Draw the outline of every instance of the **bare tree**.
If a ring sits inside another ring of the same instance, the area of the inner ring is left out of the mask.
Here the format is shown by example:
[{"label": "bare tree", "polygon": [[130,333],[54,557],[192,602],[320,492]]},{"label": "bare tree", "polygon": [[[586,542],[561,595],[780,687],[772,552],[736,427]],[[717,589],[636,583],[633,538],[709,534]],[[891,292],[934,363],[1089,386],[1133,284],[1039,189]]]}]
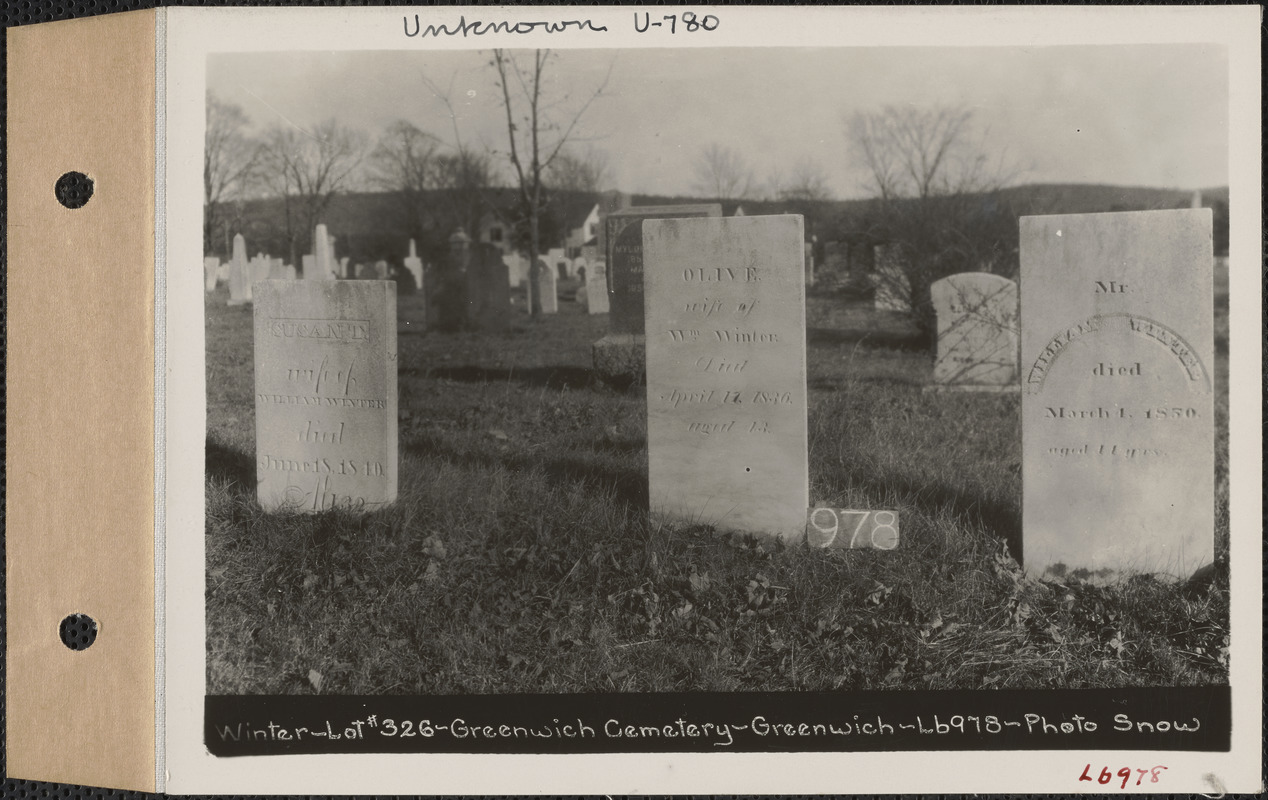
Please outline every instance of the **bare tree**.
[{"label": "bare tree", "polygon": [[583,151],[567,150],[559,153],[548,171],[548,179],[550,187],[558,191],[584,192],[598,194],[608,186],[610,167],[608,155],[605,151],[590,147]]},{"label": "bare tree", "polygon": [[775,198],[786,202],[795,201],[821,202],[833,199],[833,195],[822,167],[811,159],[806,158],[798,161],[793,170],[787,177],[776,180],[774,194]]},{"label": "bare tree", "polygon": [[271,191],[282,199],[285,218],[286,234],[290,247],[292,263],[299,263],[299,245],[312,246],[311,237],[320,217],[328,207],[335,194],[350,187],[355,172],[365,158],[366,146],[362,133],[347,128],[334,119],[329,119],[308,130],[278,125],[267,131],[261,153],[262,176]]},{"label": "bare tree", "polygon": [[932,108],[886,107],[878,111],[853,113],[846,120],[846,134],[856,163],[865,173],[876,199],[863,221],[867,240],[885,246],[875,278],[877,289],[911,308],[915,322],[928,337],[935,328],[928,287],[942,277],[965,271],[1007,271],[1007,263],[1015,254],[1016,220],[998,194],[1012,177],[1002,157],[993,162],[976,130],[971,109],[949,106]]},{"label": "bare tree", "polygon": [[240,203],[250,188],[258,163],[258,143],[245,134],[249,119],[241,107],[225,101],[209,91],[206,100],[206,126],[204,156],[204,216],[203,220],[204,252],[211,252],[216,234],[221,233],[226,243],[233,234],[225,225],[232,220],[234,205]]},{"label": "bare tree", "polygon": [[702,148],[695,165],[696,184],[694,188],[705,196],[725,201],[744,198],[751,192],[754,182],[753,174],[747,163],[739,153],[716,142],[712,142]]},{"label": "bare tree", "polygon": [[510,51],[494,49],[492,62],[498,77],[497,84],[502,93],[508,134],[508,156],[516,177],[521,212],[527,225],[530,253],[531,317],[538,318],[541,314],[541,296],[539,285],[540,226],[543,208],[547,202],[545,176],[568,142],[584,113],[606,87],[611,68],[601,84],[572,112],[559,121],[553,113],[558,106],[549,96],[546,77],[552,56],[550,50],[534,50],[530,64],[521,63]]},{"label": "bare tree", "polygon": [[462,226],[473,238],[477,237],[481,220],[486,212],[497,211],[496,204],[489,195],[489,190],[499,185],[491,154],[460,146],[455,152],[443,154],[437,157],[435,188],[445,192],[446,202],[434,205],[431,213],[437,224],[448,236],[457,227]]},{"label": "bare tree", "polygon": [[420,239],[426,226],[427,210],[426,195],[438,187],[443,170],[442,142],[436,137],[405,120],[398,120],[389,124],[380,137],[368,160],[368,181],[374,186],[396,194],[399,198],[399,207],[407,219],[410,235]]}]

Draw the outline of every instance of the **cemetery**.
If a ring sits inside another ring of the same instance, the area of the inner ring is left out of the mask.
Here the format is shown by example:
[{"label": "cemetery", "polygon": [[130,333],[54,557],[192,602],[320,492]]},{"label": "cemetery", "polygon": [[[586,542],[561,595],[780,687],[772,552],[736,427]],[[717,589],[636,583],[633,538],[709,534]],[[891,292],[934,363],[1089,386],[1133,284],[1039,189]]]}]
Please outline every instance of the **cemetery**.
[{"label": "cemetery", "polygon": [[[637,220],[642,241],[587,273],[606,277],[608,314],[561,290],[565,280],[544,261],[542,315],[530,316],[528,279],[513,287],[514,260],[455,231],[447,258],[423,262],[406,240],[395,265],[343,277],[328,236],[294,280],[271,268],[248,281],[247,243],[236,236],[227,281],[214,282],[220,262],[205,261],[208,393],[207,510],[209,692],[448,693],[1178,685],[1226,680],[1227,431],[1226,279],[1210,294],[1209,216],[1095,215],[1021,218],[1020,285],[999,275],[954,275],[929,289],[939,316],[932,349],[910,319],[821,280],[809,288],[804,223],[800,215],[637,214],[637,205],[612,214]],[[620,336],[642,374],[628,380],[602,372],[597,344]],[[1073,247],[1081,263],[1123,263],[1113,274],[1048,269]],[[1195,280],[1183,294],[1148,289]],[[629,292],[635,264],[643,284]]]},{"label": "cemetery", "polygon": [[[1076,64],[1025,48],[912,49],[867,99],[832,99],[845,68],[901,56],[892,48],[753,49],[742,80],[721,80],[706,47],[623,50],[621,67],[597,50],[381,53],[336,78],[320,52],[209,57],[202,245],[206,388],[207,693],[212,694],[446,694],[1093,688],[1227,684],[1229,677],[1229,269],[1228,143],[1190,82],[1167,96],[1169,113],[1145,134],[1096,135],[1160,117],[1147,102],[1176,71],[1143,70],[1136,93],[1100,80],[1092,53]],[[1106,96],[1092,111],[1063,90],[1079,74]],[[300,118],[298,124],[240,86],[248,73]],[[1073,147],[1044,124],[1091,113]],[[1226,81],[1227,64],[1203,55],[1207,83]],[[1013,146],[1048,171],[1023,180]],[[931,95],[964,84],[991,102]],[[1122,66],[1111,47],[1101,71]]]}]

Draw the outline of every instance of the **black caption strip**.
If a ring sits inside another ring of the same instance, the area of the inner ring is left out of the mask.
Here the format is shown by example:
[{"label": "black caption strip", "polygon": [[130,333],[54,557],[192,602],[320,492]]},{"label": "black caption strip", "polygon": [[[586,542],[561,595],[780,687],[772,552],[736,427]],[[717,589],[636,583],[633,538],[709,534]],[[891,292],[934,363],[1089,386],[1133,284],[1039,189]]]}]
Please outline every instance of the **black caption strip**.
[{"label": "black caption strip", "polygon": [[217,756],[348,753],[449,753],[774,752],[841,752],[942,750],[1124,750],[1229,751],[1231,730],[1231,695],[1229,687],[1188,687],[1069,690],[917,691],[900,692],[414,696],[208,696],[205,700],[205,744]]}]

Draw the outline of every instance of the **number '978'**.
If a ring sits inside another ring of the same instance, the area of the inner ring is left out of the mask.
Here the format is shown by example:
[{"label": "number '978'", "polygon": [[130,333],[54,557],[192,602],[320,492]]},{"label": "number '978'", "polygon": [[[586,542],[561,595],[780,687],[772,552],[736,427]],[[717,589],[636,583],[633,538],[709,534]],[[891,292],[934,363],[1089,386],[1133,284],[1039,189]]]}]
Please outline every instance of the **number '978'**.
[{"label": "number '978'", "polygon": [[[1119,788],[1124,790],[1134,772],[1137,776],[1134,785],[1139,786],[1146,775],[1151,775],[1151,783],[1158,783],[1161,771],[1169,768],[1160,765],[1149,769],[1123,767],[1114,772],[1108,767],[1102,767],[1099,774],[1095,779],[1098,784],[1105,785],[1109,784],[1117,777],[1122,779]],[[1078,781],[1093,781],[1094,779],[1091,775],[1092,765],[1087,763]]]},{"label": "number '978'", "polygon": [[810,546],[824,548],[870,548],[890,550],[897,548],[899,538],[897,513],[889,510],[855,510],[826,507],[818,507],[810,510],[807,522],[807,541]]}]

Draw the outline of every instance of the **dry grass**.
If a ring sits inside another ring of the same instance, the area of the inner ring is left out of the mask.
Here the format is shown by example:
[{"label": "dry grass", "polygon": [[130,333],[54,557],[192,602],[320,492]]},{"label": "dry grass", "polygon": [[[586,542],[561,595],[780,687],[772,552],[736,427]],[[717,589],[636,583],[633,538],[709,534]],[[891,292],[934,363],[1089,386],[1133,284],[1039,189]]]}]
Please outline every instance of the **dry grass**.
[{"label": "dry grass", "polygon": [[[1218,407],[1217,570],[1205,582],[1177,587],[1141,577],[1110,588],[1038,582],[1024,577],[1009,554],[1020,528],[1020,413],[1016,397],[921,394],[931,364],[900,319],[876,315],[835,298],[812,298],[809,319],[811,501],[830,505],[898,509],[904,541],[897,551],[813,551],[652,524],[647,517],[645,410],[641,393],[607,388],[590,374],[590,344],[605,333],[606,317],[587,317],[566,301],[558,315],[533,324],[519,311],[509,336],[421,334],[410,296],[401,298],[400,375],[401,497],[395,507],[363,517],[334,512],[313,516],[264,515],[254,503],[250,309],[229,309],[219,294],[208,300],[207,654],[209,693],[312,693],[314,670],[325,693],[447,693],[1125,686],[1206,684],[1227,682],[1227,404]],[[1220,353],[1218,376],[1226,398],[1227,357]]]}]

